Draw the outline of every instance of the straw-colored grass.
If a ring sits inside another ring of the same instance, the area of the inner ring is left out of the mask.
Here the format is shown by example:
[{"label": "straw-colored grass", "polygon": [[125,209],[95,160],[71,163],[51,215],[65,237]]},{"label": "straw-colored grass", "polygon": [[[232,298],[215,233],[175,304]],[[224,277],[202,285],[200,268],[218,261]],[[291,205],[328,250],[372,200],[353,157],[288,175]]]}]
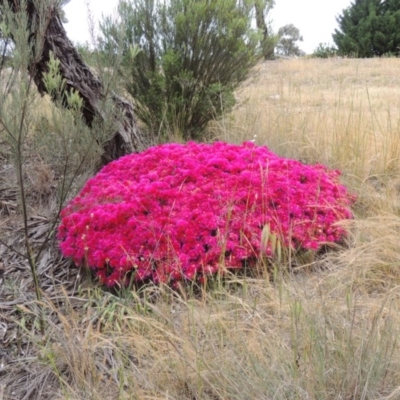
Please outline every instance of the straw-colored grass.
[{"label": "straw-colored grass", "polygon": [[257,72],[237,93],[239,103],[233,113],[213,125],[212,133],[216,138],[237,142],[254,139],[282,155],[313,163],[318,162],[343,171],[343,180],[358,197],[354,220],[347,222],[350,233],[348,246],[328,253],[316,259],[298,261],[295,272],[282,262],[254,277],[233,277],[222,282],[216,278],[208,290],[190,296],[190,290],[172,294],[168,288],[146,288],[140,293],[126,291],[119,297],[92,287],[88,281],[73,297],[61,291],[43,299],[47,323],[45,337],[37,333],[36,304],[28,301],[20,308],[22,340],[30,354],[16,356],[5,367],[8,386],[0,386],[0,398],[37,398],[66,399],[213,399],[229,400],[250,399],[400,399],[400,246],[399,180],[400,124],[400,59],[353,60],[347,59],[318,60],[300,59],[268,62],[259,66]]},{"label": "straw-colored grass", "polygon": [[400,143],[398,139],[400,116],[398,111],[400,103],[399,91],[400,79],[396,74],[400,62],[396,59],[374,59],[362,60],[340,59],[319,60],[311,59],[288,60],[263,63],[258,69],[258,74],[238,91],[239,106],[231,116],[225,118],[223,136],[228,140],[248,140],[257,134],[257,141],[268,146],[284,156],[300,158],[306,161],[321,162],[355,175],[363,179],[372,175],[398,171],[398,157]]}]

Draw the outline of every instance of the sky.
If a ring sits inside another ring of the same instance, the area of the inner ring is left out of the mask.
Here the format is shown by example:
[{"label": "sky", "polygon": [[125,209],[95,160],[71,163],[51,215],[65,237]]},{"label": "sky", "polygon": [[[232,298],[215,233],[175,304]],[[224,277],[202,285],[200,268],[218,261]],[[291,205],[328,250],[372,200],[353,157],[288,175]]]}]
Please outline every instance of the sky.
[{"label": "sky", "polygon": [[[281,0],[276,0],[276,5],[270,12],[269,16],[274,31],[277,32],[280,27],[288,24],[292,24],[299,28],[300,33],[303,37],[303,42],[299,42],[299,47],[308,54],[312,53],[317,47],[319,43],[324,43],[333,44],[332,35],[337,27],[336,16],[351,4],[351,0]],[[102,14],[106,15],[114,13],[119,0],[71,0],[64,8],[68,22],[65,26],[69,37],[75,43],[79,42],[82,43],[91,41],[89,31],[88,8],[92,15],[92,20],[96,22],[100,19]]]}]

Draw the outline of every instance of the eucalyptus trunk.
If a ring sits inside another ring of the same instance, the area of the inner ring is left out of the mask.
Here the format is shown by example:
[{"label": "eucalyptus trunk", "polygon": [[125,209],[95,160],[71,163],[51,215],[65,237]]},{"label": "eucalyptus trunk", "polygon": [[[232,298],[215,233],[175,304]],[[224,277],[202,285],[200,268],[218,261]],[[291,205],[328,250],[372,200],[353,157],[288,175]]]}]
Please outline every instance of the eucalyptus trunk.
[{"label": "eucalyptus trunk", "polygon": [[254,4],[255,9],[256,23],[257,28],[262,31],[263,35],[263,39],[261,43],[264,59],[267,60],[274,59],[274,47],[270,45],[268,41],[269,37],[269,32],[268,27],[265,20],[264,13],[264,4],[257,0]]},{"label": "eucalyptus trunk", "polygon": [[[91,71],[68,38],[60,17],[60,1],[47,1],[48,6],[45,11],[38,9],[41,1],[25,0],[0,0],[0,7],[8,3],[11,10],[16,13],[26,11],[28,18],[32,50],[32,56],[28,70],[40,93],[43,94],[47,92],[44,82],[44,75],[48,70],[48,62],[50,58],[50,53],[53,53],[54,58],[60,61],[60,73],[66,84],[65,89],[66,94],[72,91],[77,92],[82,99],[83,103],[82,112],[85,123],[91,128],[95,119],[105,122],[105,116],[102,110],[102,104],[107,96],[111,98],[115,105],[116,130],[112,138],[103,145],[104,151],[99,164],[104,165],[111,161],[129,153],[142,151],[151,145],[151,141],[138,126],[137,121],[132,103],[114,93],[108,93],[101,82]],[[66,97],[62,103],[67,106]],[[38,44],[37,38],[41,38]]]}]

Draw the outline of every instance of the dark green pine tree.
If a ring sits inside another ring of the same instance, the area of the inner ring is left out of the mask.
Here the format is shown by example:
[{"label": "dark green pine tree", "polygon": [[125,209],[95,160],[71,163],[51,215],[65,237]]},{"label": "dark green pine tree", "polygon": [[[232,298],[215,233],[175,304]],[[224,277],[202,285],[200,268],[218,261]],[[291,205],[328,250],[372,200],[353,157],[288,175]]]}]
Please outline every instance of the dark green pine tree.
[{"label": "dark green pine tree", "polygon": [[383,15],[381,25],[381,30],[384,34],[384,42],[382,37],[381,39],[381,43],[384,43],[384,47],[385,51],[383,53],[399,54],[400,50],[400,0],[386,0],[383,4]]},{"label": "dark green pine tree", "polygon": [[384,54],[396,54],[399,52],[400,40],[400,0],[355,0],[347,9],[343,10],[343,14],[337,17],[339,27],[333,35],[333,39],[339,51],[339,54],[361,57],[369,57],[380,56]]}]

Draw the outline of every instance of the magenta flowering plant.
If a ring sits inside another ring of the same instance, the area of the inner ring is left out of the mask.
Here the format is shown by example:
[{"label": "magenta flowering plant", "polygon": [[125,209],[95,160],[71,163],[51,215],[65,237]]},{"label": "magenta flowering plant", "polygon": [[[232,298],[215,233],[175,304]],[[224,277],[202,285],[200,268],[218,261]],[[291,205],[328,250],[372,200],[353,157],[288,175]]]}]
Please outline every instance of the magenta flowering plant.
[{"label": "magenta flowering plant", "polygon": [[318,249],[325,244],[341,241],[347,233],[338,221],[352,217],[350,207],[354,199],[339,181],[339,171],[329,170],[323,165],[306,165],[296,160],[281,158],[265,147],[248,142],[238,145],[219,142],[212,144],[200,144],[191,142],[186,144],[169,144],[153,147],[141,153],[128,155],[105,166],[98,174],[88,181],[77,197],[70,202],[62,212],[58,235],[63,256],[72,258],[78,266],[89,266],[105,285],[125,284],[130,280],[176,283],[182,280],[201,279],[222,269],[236,269],[255,262],[261,256],[272,256],[271,243],[262,243],[262,232],[267,225],[268,231],[276,235],[284,246],[294,249]]}]

